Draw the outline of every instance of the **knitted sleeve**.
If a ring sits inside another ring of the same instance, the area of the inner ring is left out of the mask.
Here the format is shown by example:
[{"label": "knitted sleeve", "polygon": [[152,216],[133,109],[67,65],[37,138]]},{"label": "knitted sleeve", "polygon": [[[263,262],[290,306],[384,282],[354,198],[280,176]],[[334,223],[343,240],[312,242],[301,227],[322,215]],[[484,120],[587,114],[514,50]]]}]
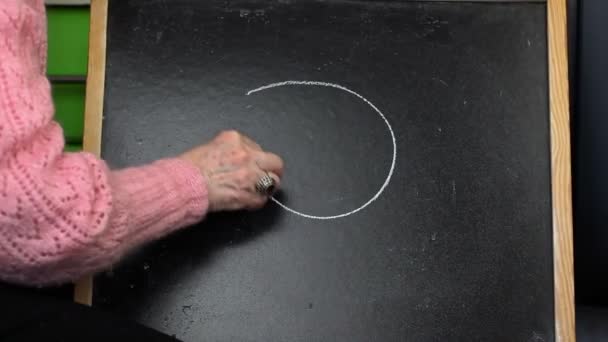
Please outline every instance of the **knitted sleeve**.
[{"label": "knitted sleeve", "polygon": [[208,207],[206,185],[200,173],[192,164],[176,159],[166,159],[146,166],[111,172],[104,162],[87,153],[64,154],[63,131],[54,120],[49,81],[45,78],[46,26],[43,0],[2,0],[0,4],[0,279],[16,283],[35,285],[66,282],[86,274],[106,268],[131,249],[202,219]]}]

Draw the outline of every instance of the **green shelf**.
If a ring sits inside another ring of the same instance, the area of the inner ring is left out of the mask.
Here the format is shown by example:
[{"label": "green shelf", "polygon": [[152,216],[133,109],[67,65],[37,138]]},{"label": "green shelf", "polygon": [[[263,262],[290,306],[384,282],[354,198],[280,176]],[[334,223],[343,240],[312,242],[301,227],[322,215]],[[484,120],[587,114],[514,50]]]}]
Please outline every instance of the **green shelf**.
[{"label": "green shelf", "polygon": [[67,152],[78,152],[82,151],[82,145],[76,144],[66,144],[64,150]]},{"label": "green shelf", "polygon": [[48,75],[86,75],[87,71],[88,55],[88,36],[90,17],[90,11],[88,7],[52,6],[47,7],[48,27]]},{"label": "green shelf", "polygon": [[52,84],[52,93],[55,106],[55,119],[60,123],[63,128],[65,137],[68,143],[76,143],[78,144],[82,142],[84,122],[84,102],[86,90],[85,84],[60,84]]},{"label": "green shelf", "polygon": [[[88,35],[90,19],[90,9],[86,6],[77,7],[69,6],[47,6],[48,28],[48,55],[47,72],[52,80],[58,76],[63,79],[74,79],[83,78],[87,75],[88,52]],[[72,151],[81,149],[80,144],[82,143],[84,120],[84,107],[86,91],[86,84],[82,82],[52,82],[52,94],[55,107],[55,118],[63,128],[67,144],[66,150]]]}]

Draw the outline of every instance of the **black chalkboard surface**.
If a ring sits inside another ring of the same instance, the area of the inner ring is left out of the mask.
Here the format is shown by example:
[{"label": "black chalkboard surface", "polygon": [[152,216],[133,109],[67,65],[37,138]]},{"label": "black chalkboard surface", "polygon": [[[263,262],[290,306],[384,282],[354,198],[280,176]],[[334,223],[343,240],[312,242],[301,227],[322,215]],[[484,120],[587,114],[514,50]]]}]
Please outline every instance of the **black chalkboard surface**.
[{"label": "black chalkboard surface", "polygon": [[[207,140],[223,129],[238,129],[285,158],[287,170],[279,200],[294,210],[313,216],[336,216],[356,210],[382,189],[394,161],[394,171],[384,191],[364,209],[342,218],[319,220],[296,215],[271,202],[262,212],[213,214],[202,223],[142,249],[96,281],[94,305],[132,317],[145,324],[188,341],[547,341],[554,340],[550,170],[545,4],[329,1],[175,1],[111,1],[109,9],[103,156],[114,167],[137,165],[177,154]],[[264,85],[292,80],[326,82],[354,91],[316,85],[285,85],[246,94]]]}]

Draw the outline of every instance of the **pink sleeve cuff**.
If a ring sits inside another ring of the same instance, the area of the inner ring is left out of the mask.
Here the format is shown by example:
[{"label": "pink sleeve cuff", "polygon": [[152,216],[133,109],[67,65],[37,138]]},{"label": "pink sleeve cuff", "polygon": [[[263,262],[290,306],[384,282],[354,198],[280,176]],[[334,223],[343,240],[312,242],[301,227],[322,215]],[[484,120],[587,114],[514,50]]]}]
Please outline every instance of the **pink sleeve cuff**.
[{"label": "pink sleeve cuff", "polygon": [[189,162],[177,158],[161,160],[147,166],[131,168],[112,172],[111,180],[113,192],[114,209],[122,211],[115,216],[125,218],[129,221],[126,227],[130,227],[129,237],[122,242],[127,249],[146,242],[160,238],[174,231],[202,220],[208,208],[207,185],[199,170]]}]

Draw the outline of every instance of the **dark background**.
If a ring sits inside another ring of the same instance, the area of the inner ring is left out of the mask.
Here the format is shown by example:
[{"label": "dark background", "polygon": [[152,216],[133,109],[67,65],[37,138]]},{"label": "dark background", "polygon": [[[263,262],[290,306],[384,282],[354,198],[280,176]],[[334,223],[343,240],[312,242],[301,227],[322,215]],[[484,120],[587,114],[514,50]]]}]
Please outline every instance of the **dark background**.
[{"label": "dark background", "polygon": [[581,17],[578,34],[578,48],[576,55],[579,67],[575,78],[577,87],[573,90],[573,152],[575,192],[574,202],[575,216],[576,298],[580,304],[608,306],[608,253],[608,231],[605,226],[608,219],[608,210],[606,206],[608,195],[608,160],[606,131],[608,127],[608,99],[607,95],[608,81],[608,37],[606,33],[605,15],[608,11],[608,2],[591,0],[580,2],[579,9]]},{"label": "dark background", "polygon": [[314,215],[330,215],[352,210],[368,200],[382,184],[390,166],[391,142],[385,125],[369,107],[351,95],[333,89],[310,87],[283,87],[245,97],[246,91],[268,83],[289,80],[312,80],[339,83],[365,96],[386,114],[397,136],[398,152],[395,176],[380,198],[363,211],[339,220],[315,221],[292,215],[272,204],[260,212],[212,215],[204,222],[136,253],[111,273],[97,278],[94,305],[120,313],[186,340],[337,341],[518,341],[553,340],[553,287],[545,4],[386,3],[355,1],[111,1],[110,6],[103,156],[114,167],[137,165],[176,154],[213,137],[220,129],[237,128],[286,159],[287,170],[281,199],[294,208]]}]

